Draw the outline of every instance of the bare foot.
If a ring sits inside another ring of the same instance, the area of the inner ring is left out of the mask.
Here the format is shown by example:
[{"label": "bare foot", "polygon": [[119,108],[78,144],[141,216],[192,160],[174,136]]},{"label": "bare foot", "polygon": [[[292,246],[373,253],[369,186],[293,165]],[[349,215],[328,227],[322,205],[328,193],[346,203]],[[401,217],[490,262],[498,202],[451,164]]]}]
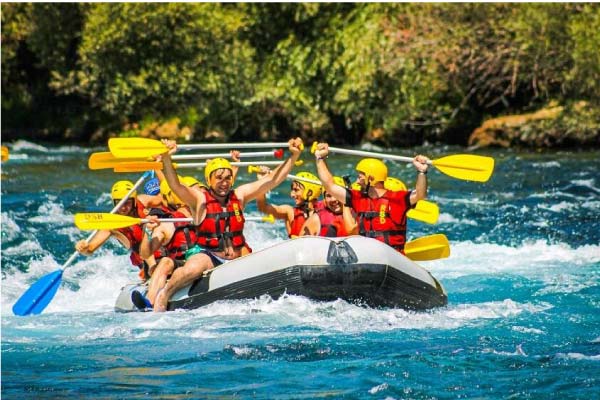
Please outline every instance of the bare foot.
[{"label": "bare foot", "polygon": [[167,307],[168,299],[166,296],[166,292],[164,286],[157,294],[155,299],[153,311],[156,312],[163,312],[167,311]]}]

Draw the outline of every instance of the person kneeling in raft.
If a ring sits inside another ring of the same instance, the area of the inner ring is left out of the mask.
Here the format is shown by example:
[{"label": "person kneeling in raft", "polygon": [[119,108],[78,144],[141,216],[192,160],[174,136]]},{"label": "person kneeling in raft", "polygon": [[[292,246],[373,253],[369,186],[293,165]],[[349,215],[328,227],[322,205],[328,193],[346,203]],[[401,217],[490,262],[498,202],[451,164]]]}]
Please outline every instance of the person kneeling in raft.
[{"label": "person kneeling in raft", "polygon": [[177,149],[176,142],[167,140],[162,141],[170,151],[161,155],[164,167],[164,173],[169,185],[181,200],[190,207],[196,228],[197,243],[199,252],[189,257],[183,266],[174,271],[169,281],[157,295],[153,311],[166,311],[168,302],[172,295],[180,289],[202,276],[203,272],[230,260],[240,257],[244,248],[249,249],[243,234],[244,222],[243,210],[244,206],[261,194],[272,189],[284,181],[298,159],[303,148],[302,139],[296,138],[288,141],[290,157],[275,169],[273,173],[263,179],[245,184],[233,189],[233,179],[231,163],[222,158],[216,158],[209,161],[205,168],[205,177],[208,190],[202,191],[193,190],[180,183],[172,163],[171,156]]},{"label": "person kneeling in raft", "polygon": [[356,214],[358,225],[359,235],[374,238],[385,243],[404,254],[404,247],[406,240],[406,212],[415,206],[418,200],[425,200],[427,193],[427,181],[426,177],[429,159],[422,155],[415,156],[412,163],[417,171],[415,191],[398,191],[394,192],[386,189],[384,183],[388,176],[387,166],[380,160],[371,158],[366,158],[360,161],[355,168],[358,173],[357,182],[361,185],[361,190],[349,189],[336,185],[324,159],[329,155],[328,143],[318,143],[315,153],[317,172],[325,190],[345,205],[351,207]]}]

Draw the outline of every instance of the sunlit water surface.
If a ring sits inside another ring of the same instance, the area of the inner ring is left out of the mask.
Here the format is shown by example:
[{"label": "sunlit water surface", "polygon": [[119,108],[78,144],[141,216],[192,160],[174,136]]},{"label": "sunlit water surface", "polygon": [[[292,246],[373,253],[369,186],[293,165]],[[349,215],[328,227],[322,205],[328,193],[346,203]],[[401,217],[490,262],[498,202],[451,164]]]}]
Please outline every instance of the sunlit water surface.
[{"label": "sunlit water surface", "polygon": [[[438,225],[409,222],[409,238],[444,232],[451,241],[451,258],[422,264],[447,288],[449,306],[424,313],[365,308],[341,301],[319,302],[296,296],[216,303],[197,310],[161,314],[145,313],[119,314],[112,310],[121,286],[138,278],[123,249],[111,242],[90,258],[81,257],[65,271],[61,288],[42,316],[14,317],[10,309],[22,293],[42,276],[59,268],[73,251],[73,243],[87,236],[73,225],[73,214],[84,211],[107,212],[111,207],[108,191],[115,179],[138,179],[136,174],[116,176],[112,171],[91,171],[86,167],[89,154],[106,148],[49,147],[22,141],[9,145],[11,157],[2,167],[2,250],[2,398],[172,398],[176,399],[221,398],[299,399],[320,398],[384,399],[527,398],[591,399],[600,397],[600,167],[597,152],[536,154],[488,151],[497,160],[494,176],[485,184],[455,180],[436,171],[429,173],[430,197],[442,209]],[[253,248],[260,249],[285,239],[283,224],[249,223],[245,233]],[[351,173],[356,158],[331,156],[328,165],[339,174]],[[433,158],[462,151],[458,148],[435,147],[399,151],[407,156],[421,151]],[[390,172],[412,185],[415,176],[413,168],[389,162]],[[272,202],[288,202],[289,186],[286,182],[271,194]],[[255,179],[241,171],[237,185]],[[255,204],[248,205],[247,214],[258,215]]]}]

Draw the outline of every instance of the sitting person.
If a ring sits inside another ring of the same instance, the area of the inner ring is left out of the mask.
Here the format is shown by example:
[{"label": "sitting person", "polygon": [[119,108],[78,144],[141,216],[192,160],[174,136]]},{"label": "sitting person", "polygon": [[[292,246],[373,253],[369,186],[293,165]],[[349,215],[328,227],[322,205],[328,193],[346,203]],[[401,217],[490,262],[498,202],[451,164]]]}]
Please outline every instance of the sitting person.
[{"label": "sitting person", "polygon": [[[162,256],[154,268],[150,270],[151,278],[149,282],[148,290],[145,297],[138,291],[132,291],[132,301],[139,309],[152,308],[157,292],[164,287],[168,278],[176,268],[182,266],[187,258],[191,256],[196,244],[195,228],[188,222],[171,222],[161,223],[157,218],[191,218],[191,213],[188,207],[181,201],[164,180],[160,185],[160,193],[163,198],[163,207],[159,209],[153,209],[147,219],[151,220],[143,226],[144,235],[140,247],[140,256],[147,257],[158,252]],[[178,177],[188,188],[201,188],[201,183],[191,176]]]},{"label": "sitting person", "polygon": [[[325,191],[322,206],[317,209],[306,221],[301,229],[301,235],[304,236],[306,235],[330,237],[339,237],[348,236],[357,232],[357,224],[349,207],[344,207],[341,202],[331,195],[329,192]],[[340,177],[334,176],[333,180],[335,184],[340,186],[345,187],[345,181]]]},{"label": "sitting person", "polygon": [[360,190],[343,188],[335,184],[325,160],[329,152],[327,143],[319,143],[315,152],[317,171],[326,191],[330,192],[335,198],[352,208],[356,215],[360,235],[374,238],[387,244],[403,254],[406,240],[406,213],[420,200],[425,199],[427,194],[427,180],[428,158],[418,154],[413,160],[413,165],[417,171],[415,190],[411,191],[398,191],[394,192],[386,189],[384,183],[388,176],[386,165],[381,160],[370,158],[363,159],[357,164],[356,168]]},{"label": "sitting person", "polygon": [[[142,280],[148,279],[150,267],[156,263],[155,259],[151,255],[145,259],[139,254],[139,246],[142,239],[142,230],[140,224],[113,230],[99,230],[97,234],[89,241],[83,240],[78,241],[75,246],[77,251],[86,256],[90,256],[110,238],[114,237],[126,248],[131,250],[130,257],[131,263],[140,269],[139,275]],[[143,218],[145,217],[150,208],[156,204],[156,200],[155,196],[143,195],[137,195],[137,191],[133,191],[128,199],[116,212],[120,215]],[[131,181],[116,181],[111,190],[111,197],[115,206],[133,189],[134,185]]]},{"label": "sitting person", "polygon": [[273,173],[262,179],[242,185],[233,190],[233,172],[231,164],[226,159],[218,158],[210,160],[205,167],[205,178],[208,190],[195,190],[182,185],[177,177],[170,156],[178,149],[174,141],[164,141],[169,151],[161,155],[166,179],[176,195],[190,208],[196,229],[198,252],[189,257],[183,266],[175,270],[167,283],[157,295],[154,306],[155,311],[166,311],[168,302],[172,295],[180,289],[201,277],[204,272],[218,265],[243,255],[242,249],[248,248],[243,232],[244,220],[243,210],[246,204],[284,181],[304,148],[301,139],[290,139],[288,143],[291,156],[276,168]]},{"label": "sitting person", "polygon": [[[278,205],[267,203],[265,194],[260,195],[257,199],[257,206],[259,211],[265,214],[271,214],[277,219],[284,220],[288,236],[292,238],[300,236],[302,231],[301,229],[305,222],[313,213],[317,204],[317,200],[321,193],[322,187],[317,184],[300,180],[293,180],[291,184],[290,196],[294,201],[294,205]],[[309,172],[299,172],[295,176],[318,182],[318,178]],[[266,175],[263,172],[259,177]]]}]

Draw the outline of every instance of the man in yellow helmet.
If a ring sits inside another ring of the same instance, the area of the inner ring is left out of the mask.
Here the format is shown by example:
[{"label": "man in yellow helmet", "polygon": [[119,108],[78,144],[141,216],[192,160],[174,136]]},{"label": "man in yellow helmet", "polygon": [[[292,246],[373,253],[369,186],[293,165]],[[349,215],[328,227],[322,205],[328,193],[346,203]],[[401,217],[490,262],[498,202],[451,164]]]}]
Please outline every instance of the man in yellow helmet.
[{"label": "man in yellow helmet", "polygon": [[[158,261],[151,272],[151,278],[146,296],[138,291],[132,291],[132,301],[140,309],[151,308],[157,293],[165,284],[168,278],[176,268],[182,266],[189,255],[190,250],[195,246],[196,238],[194,228],[189,222],[165,223],[160,223],[157,218],[187,218],[192,216],[188,206],[182,202],[169,186],[167,181],[163,180],[160,184],[160,194],[163,199],[163,207],[152,209],[147,219],[151,220],[142,229],[144,233],[140,248],[140,254],[144,259],[153,255]],[[201,190],[206,187],[196,179],[190,176],[177,177],[185,186],[194,190]]]},{"label": "man in yellow helmet", "polygon": [[[110,237],[114,237],[126,248],[131,250],[130,257],[131,263],[140,269],[140,278],[147,280],[150,274],[149,268],[157,263],[151,255],[145,259],[140,256],[139,249],[143,234],[140,224],[132,226],[113,230],[100,230],[89,242],[82,240],[76,243],[75,247],[77,251],[84,255],[89,256],[106,242]],[[143,194],[138,195],[136,190],[132,191],[134,184],[129,181],[123,180],[115,183],[111,189],[111,197],[115,206],[124,198],[129,195],[128,199],[116,212],[121,215],[144,218],[149,208],[155,206],[157,197]]]},{"label": "man in yellow helmet", "polygon": [[252,200],[283,182],[300,156],[303,146],[301,139],[297,138],[288,141],[291,156],[275,169],[273,173],[263,179],[245,184],[233,190],[233,168],[227,160],[220,158],[210,160],[205,167],[205,177],[208,190],[199,191],[188,188],[179,182],[171,160],[171,155],[176,152],[177,147],[174,141],[163,141],[169,151],[161,155],[164,167],[164,173],[169,185],[181,200],[190,207],[196,228],[197,243],[200,247],[199,252],[189,257],[184,266],[175,270],[169,281],[157,295],[154,307],[154,311],[165,311],[170,297],[178,290],[202,276],[203,272],[227,261],[240,257],[247,246],[243,233],[244,220],[243,211],[245,205]]},{"label": "man in yellow helmet", "polygon": [[[322,203],[317,209],[305,222],[301,228],[301,235],[304,236],[310,235],[314,236],[335,237],[341,237],[356,234],[357,225],[351,209],[335,198],[329,192],[325,191]],[[342,177],[336,176],[332,178],[335,184],[341,187],[346,187],[346,183]]]},{"label": "man in yellow helmet", "polygon": [[417,172],[415,190],[411,191],[404,190],[398,191],[393,191],[385,189],[385,182],[388,177],[386,165],[380,160],[372,158],[367,158],[360,161],[355,168],[358,173],[357,183],[362,187],[358,189],[348,189],[335,185],[325,160],[329,153],[328,143],[319,143],[315,152],[317,171],[326,191],[331,193],[337,199],[352,208],[356,214],[360,235],[374,238],[383,242],[403,253],[406,239],[406,212],[416,205],[417,201],[425,199],[427,194],[427,180],[428,158],[422,155],[414,156],[413,165]]},{"label": "man in yellow helmet", "polygon": [[[290,238],[298,237],[301,233],[301,228],[305,222],[314,212],[318,198],[321,194],[322,188],[321,184],[309,182],[314,181],[318,182],[318,178],[311,173],[302,171],[295,174],[300,178],[304,178],[309,181],[299,180],[292,180],[291,186],[290,197],[294,200],[294,205],[279,205],[267,203],[266,196],[264,193],[257,198],[257,206],[259,211],[265,214],[271,214],[277,219],[285,220],[286,229]],[[262,173],[259,177],[264,177],[267,173]]]}]

